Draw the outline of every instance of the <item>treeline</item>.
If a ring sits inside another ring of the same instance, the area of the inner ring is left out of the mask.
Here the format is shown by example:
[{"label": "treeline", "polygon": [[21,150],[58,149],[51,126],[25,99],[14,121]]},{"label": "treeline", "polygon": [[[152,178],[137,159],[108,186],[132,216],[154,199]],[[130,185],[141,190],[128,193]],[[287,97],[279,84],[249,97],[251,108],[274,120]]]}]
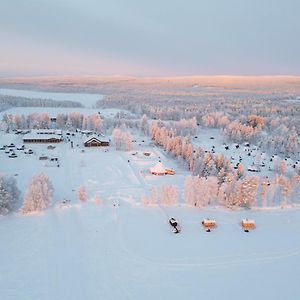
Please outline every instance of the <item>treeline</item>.
[{"label": "treeline", "polygon": [[76,107],[83,107],[81,103],[74,101],[68,101],[45,99],[28,98],[24,97],[18,97],[6,95],[0,95],[0,111],[2,111],[12,107],[67,107],[65,108],[71,107],[69,108]]},{"label": "treeline", "polygon": [[8,131],[16,129],[40,129],[55,128],[71,130],[79,129],[84,130],[89,130],[97,132],[101,132],[103,129],[103,121],[99,114],[95,113],[87,116],[82,114],[78,112],[71,112],[66,114],[58,113],[55,118],[55,122],[51,121],[48,113],[44,112],[42,113],[32,113],[27,115],[13,114],[4,114],[1,123],[1,129]]},{"label": "treeline", "polygon": [[[259,178],[256,176],[248,176],[240,178],[230,173],[221,184],[216,176],[200,177],[191,175],[186,177],[184,185],[184,203],[189,206],[195,207],[218,206],[222,206],[230,209],[241,208],[239,207],[250,209],[254,207],[260,207],[264,208],[269,207],[286,207],[300,204],[300,175],[296,174],[290,178],[280,175],[275,176],[271,181],[266,177]],[[152,186],[150,194],[141,196],[141,204],[145,206],[158,205],[156,204],[172,206],[179,204],[179,194],[176,186],[164,184],[159,188]]]}]

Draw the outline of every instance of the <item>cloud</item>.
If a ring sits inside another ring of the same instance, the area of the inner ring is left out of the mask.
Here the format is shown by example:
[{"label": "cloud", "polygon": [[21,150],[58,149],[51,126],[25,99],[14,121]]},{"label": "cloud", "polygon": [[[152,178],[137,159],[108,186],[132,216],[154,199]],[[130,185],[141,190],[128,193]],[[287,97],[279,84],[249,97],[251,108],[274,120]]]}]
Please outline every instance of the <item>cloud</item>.
[{"label": "cloud", "polygon": [[[297,14],[300,8],[300,2],[295,0],[280,0],[275,3],[271,0],[253,0],[248,2],[235,0],[191,0],[187,1],[173,0],[160,1],[156,0],[148,1],[129,0],[125,1],[72,0],[2,0],[0,14],[0,39],[6,43],[5,49],[0,50],[1,57],[0,65],[13,71],[22,66],[30,72],[53,72],[55,61],[59,63],[56,69],[60,72],[74,72],[78,69],[82,73],[96,72],[101,69],[109,73],[126,73],[132,75],[143,73],[144,75],[185,74],[300,74],[300,58],[298,54],[300,50],[300,21]],[[32,57],[29,53],[36,53]],[[95,63],[90,62],[93,57]]]}]

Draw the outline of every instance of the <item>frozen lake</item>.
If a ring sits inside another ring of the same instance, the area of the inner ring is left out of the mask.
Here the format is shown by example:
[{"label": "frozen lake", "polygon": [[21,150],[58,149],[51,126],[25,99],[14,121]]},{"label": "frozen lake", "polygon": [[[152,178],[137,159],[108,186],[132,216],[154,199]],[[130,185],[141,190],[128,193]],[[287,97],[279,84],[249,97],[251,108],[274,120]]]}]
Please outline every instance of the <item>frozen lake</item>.
[{"label": "frozen lake", "polygon": [[19,97],[32,98],[45,99],[49,99],[61,101],[65,100],[66,101],[75,101],[80,102],[83,106],[91,108],[97,101],[103,98],[103,95],[98,94],[82,93],[72,93],[52,92],[40,91],[28,90],[12,89],[0,88],[0,93],[1,95],[5,95]]}]

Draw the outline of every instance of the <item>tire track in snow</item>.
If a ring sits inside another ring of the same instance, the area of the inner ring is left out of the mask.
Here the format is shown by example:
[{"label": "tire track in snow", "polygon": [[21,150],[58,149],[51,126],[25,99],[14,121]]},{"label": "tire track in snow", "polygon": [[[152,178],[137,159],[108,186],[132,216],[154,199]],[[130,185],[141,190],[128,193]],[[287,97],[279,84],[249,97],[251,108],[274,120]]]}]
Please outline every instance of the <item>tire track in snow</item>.
[{"label": "tire track in snow", "polygon": [[[236,256],[215,256],[207,257],[196,259],[186,259],[182,258],[169,260],[163,260],[155,259],[135,253],[128,249],[125,244],[123,234],[121,223],[122,219],[118,213],[118,222],[119,226],[118,231],[119,244],[123,251],[129,256],[132,261],[143,264],[147,264],[172,268],[176,267],[183,268],[213,267],[215,268],[220,267],[226,267],[226,266],[247,264],[255,262],[268,262],[294,257],[300,256],[300,247],[287,252],[280,252],[282,251],[275,252],[271,251],[260,254],[251,254],[244,258],[242,257],[237,258]],[[215,260],[219,260],[224,259],[226,260],[222,261],[215,262]],[[208,262],[207,260],[211,260],[213,262]]]}]

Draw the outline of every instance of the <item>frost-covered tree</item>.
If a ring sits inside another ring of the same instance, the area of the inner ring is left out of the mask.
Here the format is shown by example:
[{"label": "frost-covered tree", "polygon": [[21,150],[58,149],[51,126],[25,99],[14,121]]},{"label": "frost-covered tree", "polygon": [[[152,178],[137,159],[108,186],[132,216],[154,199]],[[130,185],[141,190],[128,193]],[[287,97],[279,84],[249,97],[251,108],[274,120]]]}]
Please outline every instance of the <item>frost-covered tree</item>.
[{"label": "frost-covered tree", "polygon": [[244,168],[243,164],[239,163],[238,167],[237,168],[237,178],[239,179],[243,178],[244,174]]},{"label": "frost-covered tree", "polygon": [[254,176],[250,176],[245,178],[242,180],[240,195],[239,200],[240,198],[240,202],[239,205],[245,207],[250,208],[255,204],[257,191],[258,185],[258,177]]},{"label": "frost-covered tree", "polygon": [[172,185],[167,185],[167,184],[161,186],[160,197],[160,204],[165,205],[176,205],[178,196],[176,186]]},{"label": "frost-covered tree", "polygon": [[52,184],[48,176],[43,173],[38,173],[32,177],[28,184],[27,189],[25,193],[23,205],[21,209],[22,213],[26,214],[27,213],[44,210],[51,205],[52,201],[53,189]]},{"label": "frost-covered tree", "polygon": [[81,185],[76,192],[76,194],[79,200],[83,202],[85,202],[87,199],[87,195],[86,190],[84,185]]},{"label": "frost-covered tree", "polygon": [[117,151],[118,150],[128,151],[132,150],[133,146],[132,141],[132,137],[130,133],[125,131],[123,131],[119,128],[115,128],[112,133],[112,138],[114,142]]},{"label": "frost-covered tree", "polygon": [[17,187],[16,181],[13,177],[9,177],[2,174],[0,174],[0,215],[4,215],[14,210],[19,199],[20,193]]},{"label": "frost-covered tree", "polygon": [[194,183],[194,179],[193,176],[190,175],[185,178],[184,187],[184,195],[186,204],[187,204],[192,206],[196,204],[195,195]]},{"label": "frost-covered tree", "polygon": [[156,186],[152,186],[151,189],[151,193],[150,204],[153,205],[157,204],[158,200],[158,192]]},{"label": "frost-covered tree", "polygon": [[140,122],[140,130],[145,134],[149,133],[148,132],[149,127],[148,123],[148,119],[146,115],[144,114],[141,119]]},{"label": "frost-covered tree", "polygon": [[141,201],[142,205],[146,206],[155,205],[157,204],[158,200],[158,192],[156,186],[152,186],[151,189],[151,195],[149,196],[144,195],[141,197]]}]

